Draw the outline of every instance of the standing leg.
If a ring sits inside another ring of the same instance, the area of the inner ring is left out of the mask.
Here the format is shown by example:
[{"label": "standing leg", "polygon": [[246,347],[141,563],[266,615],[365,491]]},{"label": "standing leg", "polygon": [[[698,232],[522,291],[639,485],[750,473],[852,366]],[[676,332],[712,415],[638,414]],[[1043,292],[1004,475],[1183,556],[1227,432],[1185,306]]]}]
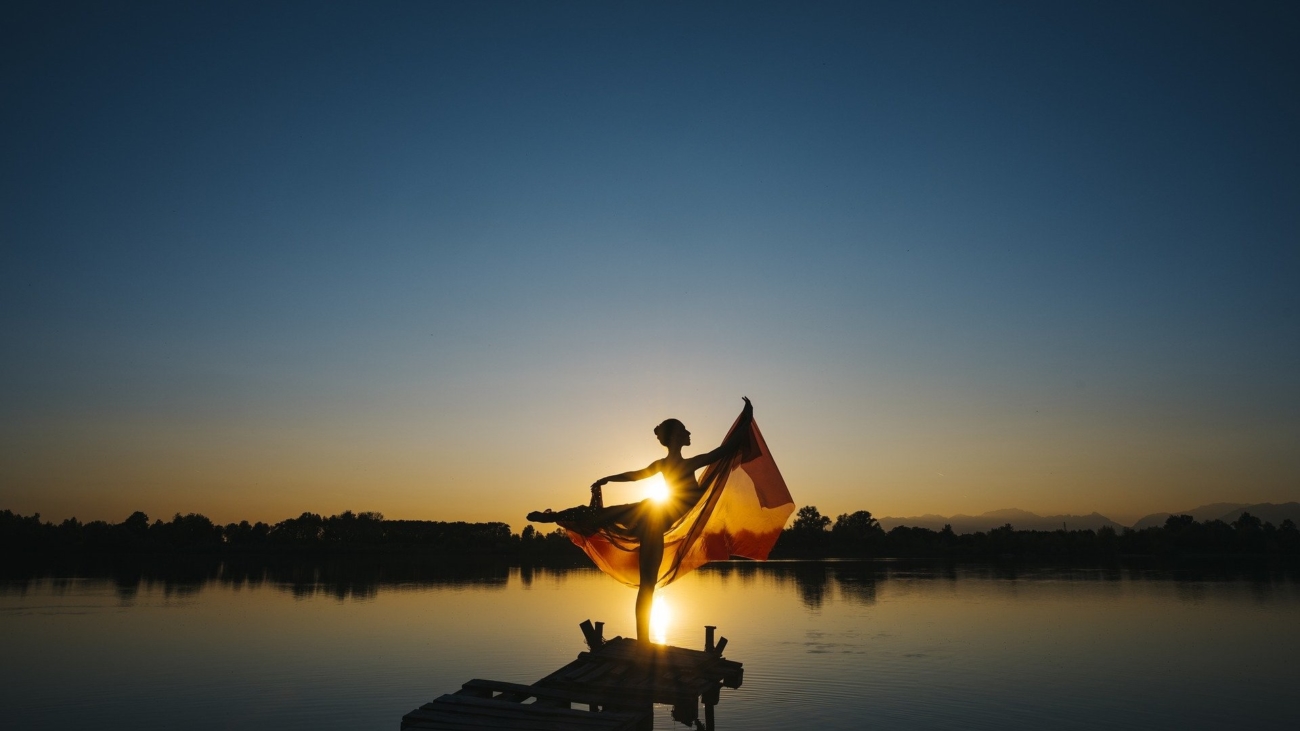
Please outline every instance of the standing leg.
[{"label": "standing leg", "polygon": [[650,616],[655,588],[664,551],[664,536],[662,521],[658,518],[661,508],[646,501],[645,510],[642,516],[639,552],[639,586],[635,608],[637,636],[638,642],[650,643]]}]

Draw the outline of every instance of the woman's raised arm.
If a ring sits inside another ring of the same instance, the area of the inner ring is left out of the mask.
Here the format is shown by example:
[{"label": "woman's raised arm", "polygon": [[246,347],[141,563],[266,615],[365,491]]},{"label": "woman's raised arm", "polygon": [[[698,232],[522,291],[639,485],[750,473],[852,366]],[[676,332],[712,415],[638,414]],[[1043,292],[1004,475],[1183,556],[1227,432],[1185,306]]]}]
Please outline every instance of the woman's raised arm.
[{"label": "woman's raised arm", "polygon": [[689,463],[691,469],[698,469],[713,463],[725,457],[729,456],[742,446],[746,433],[745,427],[753,415],[753,405],[747,397],[742,397],[745,402],[745,406],[740,417],[740,422],[730,438],[717,448],[709,452],[690,458]]},{"label": "woman's raised arm", "polygon": [[592,484],[593,488],[599,487],[610,482],[630,482],[642,480],[652,476],[660,472],[662,468],[661,464],[662,460],[657,460],[641,470],[630,471],[609,476],[600,479]]}]

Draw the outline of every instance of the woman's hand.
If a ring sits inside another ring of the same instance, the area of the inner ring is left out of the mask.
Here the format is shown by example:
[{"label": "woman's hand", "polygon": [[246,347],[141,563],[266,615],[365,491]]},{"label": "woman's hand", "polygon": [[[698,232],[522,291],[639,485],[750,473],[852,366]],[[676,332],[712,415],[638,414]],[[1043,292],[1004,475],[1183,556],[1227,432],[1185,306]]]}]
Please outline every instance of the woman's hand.
[{"label": "woman's hand", "polygon": [[592,483],[591,488],[593,491],[598,489],[609,482],[609,478],[602,478]]},{"label": "woman's hand", "polygon": [[[720,447],[719,450],[724,450],[728,453],[732,453],[740,449],[745,442],[747,432],[747,428],[739,428],[731,435],[731,439]],[[746,402],[739,419],[743,422],[747,422],[753,420],[753,407],[752,403],[748,397],[741,397]]]}]

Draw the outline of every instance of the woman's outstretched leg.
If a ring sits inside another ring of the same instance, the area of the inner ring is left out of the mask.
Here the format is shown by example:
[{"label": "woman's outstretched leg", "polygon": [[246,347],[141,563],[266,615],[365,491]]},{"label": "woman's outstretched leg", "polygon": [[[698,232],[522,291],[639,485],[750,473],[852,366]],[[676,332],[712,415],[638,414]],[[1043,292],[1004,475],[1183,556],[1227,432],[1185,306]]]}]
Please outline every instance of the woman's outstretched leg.
[{"label": "woman's outstretched leg", "polygon": [[650,643],[650,616],[653,603],[653,597],[664,550],[664,533],[658,516],[659,508],[651,504],[646,506],[647,510],[643,516],[639,550],[639,587],[635,607],[637,638],[639,642]]}]

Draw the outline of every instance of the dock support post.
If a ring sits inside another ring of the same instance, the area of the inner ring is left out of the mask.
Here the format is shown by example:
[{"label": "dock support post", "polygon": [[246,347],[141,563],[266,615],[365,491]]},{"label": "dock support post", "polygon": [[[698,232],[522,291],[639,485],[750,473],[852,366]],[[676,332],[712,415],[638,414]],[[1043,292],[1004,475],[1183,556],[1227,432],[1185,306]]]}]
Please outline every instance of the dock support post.
[{"label": "dock support post", "polygon": [[602,635],[604,622],[599,622],[593,625],[590,619],[582,621],[579,626],[590,649],[594,651],[600,648],[604,643]]},{"label": "dock support post", "polygon": [[687,726],[695,725],[699,718],[698,705],[699,697],[692,695],[687,695],[679,698],[674,702],[671,713],[672,719]]},{"label": "dock support post", "polygon": [[721,637],[713,649],[713,654],[720,656],[722,655],[729,640],[725,637]]},{"label": "dock support post", "polygon": [[716,626],[706,625],[705,628],[705,652],[713,653],[714,649],[714,641]]},{"label": "dock support post", "polygon": [[720,691],[721,685],[718,684],[703,694],[702,699],[704,706],[704,726],[707,731],[715,731],[715,707],[720,699]]},{"label": "dock support post", "polygon": [[719,693],[722,693],[723,685],[719,683],[707,691],[701,700],[705,701],[705,731],[715,731],[714,720],[714,706],[718,705]]}]

